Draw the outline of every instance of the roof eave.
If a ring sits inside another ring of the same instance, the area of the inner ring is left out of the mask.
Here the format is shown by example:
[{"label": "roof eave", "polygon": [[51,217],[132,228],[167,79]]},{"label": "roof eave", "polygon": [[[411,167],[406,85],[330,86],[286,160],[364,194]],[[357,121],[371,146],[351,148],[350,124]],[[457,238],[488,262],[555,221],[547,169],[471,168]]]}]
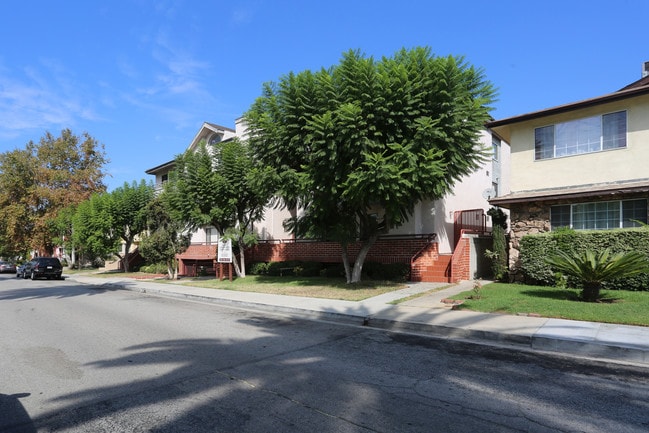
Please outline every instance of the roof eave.
[{"label": "roof eave", "polygon": [[164,169],[171,168],[173,168],[175,164],[175,160],[173,160],[164,163],[152,168],[145,170],[145,173],[150,175],[154,175]]},{"label": "roof eave", "polygon": [[527,193],[516,193],[494,198],[489,200],[490,205],[508,208],[512,204],[549,201],[570,200],[604,196],[611,197],[619,196],[628,194],[649,193],[649,184],[642,184],[631,186],[617,185],[614,187],[607,187],[593,188],[588,190],[538,191],[530,191]]},{"label": "roof eave", "polygon": [[486,123],[487,128],[494,128],[548,116],[567,112],[599,105],[601,104],[643,95],[649,93],[649,84],[648,86],[636,87],[626,89],[605,95],[576,102],[562,105],[542,110],[502,119]]}]

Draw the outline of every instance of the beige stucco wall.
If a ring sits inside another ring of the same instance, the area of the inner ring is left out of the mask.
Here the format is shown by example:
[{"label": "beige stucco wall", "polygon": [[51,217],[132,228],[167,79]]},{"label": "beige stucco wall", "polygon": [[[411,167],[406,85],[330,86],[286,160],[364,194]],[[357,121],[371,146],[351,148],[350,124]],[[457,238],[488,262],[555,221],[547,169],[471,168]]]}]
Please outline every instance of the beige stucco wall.
[{"label": "beige stucco wall", "polygon": [[[492,186],[493,162],[490,157],[480,168],[455,185],[452,193],[447,195],[443,200],[421,202],[416,205],[413,217],[398,229],[391,230],[390,234],[419,234],[436,233],[440,253],[449,253],[453,251],[454,221],[454,212],[463,210],[482,209],[486,212],[491,207],[483,193]],[[510,153],[508,144],[504,140],[501,144],[500,167],[500,188],[499,195],[509,194]],[[490,131],[483,131],[480,139],[483,146],[491,149],[492,144]],[[489,218],[487,218],[487,226],[490,226]]]},{"label": "beige stucco wall", "polygon": [[[649,125],[645,124],[649,116],[649,96],[645,96],[611,103],[510,125],[509,130],[511,134],[511,164],[514,168],[511,174],[511,192],[529,191],[541,189],[594,184],[627,180],[642,179],[649,177],[647,166],[649,159]],[[627,148],[534,161],[534,129],[540,127],[577,119],[604,114],[622,110],[627,110]]]},{"label": "beige stucco wall", "polygon": [[[391,231],[390,235],[415,235],[436,233],[440,253],[451,253],[453,246],[453,219],[455,211],[482,208],[485,212],[491,207],[483,195],[484,191],[491,188],[494,170],[492,158],[488,158],[480,168],[455,185],[453,192],[442,200],[421,202],[416,205],[412,218],[400,227]],[[293,235],[284,229],[283,222],[291,216],[288,210],[268,207],[265,211],[263,220],[255,223],[254,228],[260,239],[270,240],[292,239]],[[503,140],[500,155],[500,196],[509,193],[510,154],[509,145]],[[486,130],[481,133],[480,142],[490,151],[492,144],[491,132]],[[206,241],[204,228],[192,234],[192,243],[202,243]],[[238,119],[237,124],[237,134],[245,135],[246,131],[245,125]],[[196,137],[194,141],[208,138],[209,134],[204,127]],[[156,173],[156,185],[161,185],[161,173]],[[491,226],[488,218],[487,225]]]},{"label": "beige stucco wall", "polygon": [[271,207],[265,207],[264,216],[262,220],[254,224],[254,229],[261,240],[273,240],[292,239],[293,235],[285,230],[283,226],[283,222],[291,217],[290,212],[286,209],[278,209]]}]

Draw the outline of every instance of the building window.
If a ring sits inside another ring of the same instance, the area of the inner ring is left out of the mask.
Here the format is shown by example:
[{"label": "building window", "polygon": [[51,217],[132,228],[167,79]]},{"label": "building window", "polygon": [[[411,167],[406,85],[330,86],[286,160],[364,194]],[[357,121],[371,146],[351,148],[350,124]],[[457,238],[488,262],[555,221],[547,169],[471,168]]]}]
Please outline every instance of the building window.
[{"label": "building window", "polygon": [[206,244],[209,245],[217,244],[218,242],[218,232],[213,228],[205,228],[205,234]]},{"label": "building window", "polygon": [[535,129],[535,160],[560,157],[626,147],[626,134],[627,130],[626,111],[620,111],[599,116],[592,117],[541,127]]},{"label": "building window", "polygon": [[168,180],[168,174],[164,174],[162,175],[161,176],[161,183],[163,184],[167,182]]},{"label": "building window", "polygon": [[647,199],[638,199],[632,200],[597,202],[552,206],[550,217],[552,230],[562,227],[570,227],[577,230],[588,230],[609,229],[627,227],[635,227],[640,226],[639,222],[647,224]]},{"label": "building window", "polygon": [[492,159],[495,161],[499,161],[500,157],[501,140],[494,136],[492,136],[492,150],[493,148]]}]

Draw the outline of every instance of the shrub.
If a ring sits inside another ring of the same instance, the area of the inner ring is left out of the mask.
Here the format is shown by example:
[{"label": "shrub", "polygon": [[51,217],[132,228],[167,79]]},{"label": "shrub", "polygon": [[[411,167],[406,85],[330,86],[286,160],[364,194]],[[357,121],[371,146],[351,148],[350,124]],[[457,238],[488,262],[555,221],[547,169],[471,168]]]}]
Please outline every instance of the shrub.
[{"label": "shrub", "polygon": [[403,263],[393,263],[387,264],[375,262],[366,262],[363,266],[363,274],[368,278],[374,280],[405,281],[408,279],[410,270],[409,264]]},{"label": "shrub", "polygon": [[319,276],[321,271],[323,268],[323,264],[319,262],[302,262],[294,268],[294,273],[296,276],[307,277],[315,277]]},{"label": "shrub", "polygon": [[581,252],[567,253],[559,250],[553,255],[544,259],[548,264],[566,274],[577,278],[582,287],[581,299],[590,302],[595,302],[600,296],[600,291],[603,282],[618,278],[622,276],[631,276],[649,271],[649,262],[644,254],[635,251],[623,253],[624,252],[612,253],[609,248],[596,252],[588,249]]},{"label": "shrub", "polygon": [[269,263],[265,262],[255,262],[250,265],[248,269],[248,273],[251,275],[268,275]]},{"label": "shrub", "polygon": [[267,275],[272,276],[284,276],[295,275],[294,269],[301,263],[298,261],[282,261],[280,262],[273,262],[269,263]]},{"label": "shrub", "polygon": [[[553,269],[551,265],[546,262],[545,258],[555,255],[559,250],[569,254],[573,254],[589,250],[596,251],[602,251],[608,248],[613,253],[622,253],[637,251],[649,257],[649,230],[639,229],[627,229],[587,231],[576,231],[569,229],[560,229],[552,232],[536,235],[528,235],[523,237],[520,242],[520,264],[527,283],[532,284],[553,285],[556,281],[555,273],[558,269]],[[604,287],[608,289],[649,290],[649,272],[636,275],[621,277],[605,282]],[[574,287],[577,282],[573,277],[568,277],[568,285]]]},{"label": "shrub", "polygon": [[345,272],[344,265],[341,263],[337,264],[328,264],[320,271],[320,276],[327,278],[345,278]]},{"label": "shrub", "polygon": [[167,265],[164,263],[154,263],[156,264],[151,264],[145,265],[140,267],[139,272],[157,274],[163,274],[167,273]]}]

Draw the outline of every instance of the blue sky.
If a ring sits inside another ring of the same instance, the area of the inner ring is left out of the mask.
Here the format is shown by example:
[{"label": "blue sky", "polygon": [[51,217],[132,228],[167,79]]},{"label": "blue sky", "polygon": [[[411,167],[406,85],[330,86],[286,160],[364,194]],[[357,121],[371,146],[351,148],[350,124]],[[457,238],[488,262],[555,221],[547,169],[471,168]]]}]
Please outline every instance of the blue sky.
[{"label": "blue sky", "polygon": [[470,63],[482,68],[499,93],[492,115],[498,119],[609,93],[641,77],[641,64],[649,59],[645,33],[649,4],[646,0],[442,1],[330,0],[326,2],[251,0],[238,1],[192,0],[89,0],[81,2],[23,1],[1,1],[0,7],[0,153],[23,147],[31,140],[36,142],[48,131],[57,136],[64,127],[79,135],[85,131],[104,145],[109,159],[107,183],[110,191],[126,182],[152,179],[143,171],[172,159],[186,148],[204,121],[231,127],[260,94],[262,83],[276,80],[283,74],[337,64],[343,52],[355,48],[372,57],[390,56],[402,47],[429,46],[436,55],[461,55]]}]

